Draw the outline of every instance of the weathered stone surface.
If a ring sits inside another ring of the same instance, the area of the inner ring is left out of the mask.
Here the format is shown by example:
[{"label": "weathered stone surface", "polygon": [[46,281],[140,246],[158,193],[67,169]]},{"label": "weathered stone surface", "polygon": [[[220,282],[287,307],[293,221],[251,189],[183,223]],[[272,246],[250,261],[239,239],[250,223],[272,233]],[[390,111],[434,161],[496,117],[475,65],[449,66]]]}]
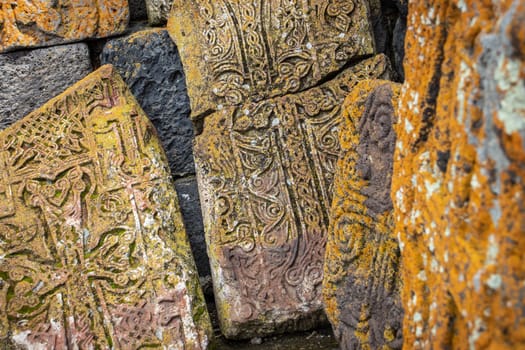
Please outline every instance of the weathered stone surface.
[{"label": "weathered stone surface", "polygon": [[129,3],[130,17],[131,20],[143,20],[147,19],[147,11],[146,4],[145,0],[128,0]]},{"label": "weathered stone surface", "polygon": [[249,99],[256,102],[266,98],[304,90],[315,85],[330,74],[339,70],[352,59],[375,52],[369,17],[367,0],[338,0],[306,2],[296,0],[288,1],[253,1],[175,0],[168,22],[168,30],[179,48],[186,73],[193,117],[219,110],[223,107],[240,105]]},{"label": "weathered stone surface", "polygon": [[229,107],[205,117],[202,134],[195,138],[195,160],[216,299],[222,331],[228,337],[244,338],[313,327],[322,314],[321,286],[328,217],[327,207],[331,201],[333,174],[340,149],[337,137],[343,99],[360,80],[388,76],[388,63],[385,56],[381,55],[365,61],[343,72],[331,81],[303,92],[236,107]]},{"label": "weathered stone surface", "polygon": [[406,82],[402,91],[399,115],[400,121],[395,127],[398,138],[396,149],[392,190],[394,200],[396,228],[402,246],[403,271],[404,336],[406,347],[413,349],[525,349],[525,238],[524,234],[525,222],[524,194],[525,166],[525,2],[518,0],[506,0],[494,2],[467,0],[449,0],[445,1],[409,2],[409,8],[405,66]]},{"label": "weathered stone surface", "polygon": [[164,29],[152,29],[138,32],[129,36],[108,41],[104,48],[100,57],[103,64],[112,63],[122,76],[137,100],[157,129],[162,144],[167,154],[172,174],[178,176],[195,173],[192,151],[193,129],[192,123],[189,117],[190,107],[182,65],[176,47]]},{"label": "weathered stone surface", "polygon": [[151,25],[159,25],[164,24],[167,22],[172,4],[172,1],[168,0],[146,0],[146,6],[147,10],[148,20]]},{"label": "weathered stone surface", "polygon": [[371,21],[373,27],[376,53],[383,53],[388,56],[396,73],[394,79],[401,82],[404,80],[403,66],[402,68],[404,53],[404,38],[406,30],[406,3],[403,3],[398,0],[369,0],[370,5]]},{"label": "weathered stone surface", "polygon": [[192,251],[200,276],[210,276],[211,274],[204,233],[204,229],[200,202],[197,182],[196,178],[193,176],[175,180],[175,187],[177,191],[182,216],[183,217],[186,229],[191,245]]},{"label": "weathered stone surface", "polygon": [[8,348],[35,349],[39,348],[62,349],[70,348],[129,349],[148,347],[182,349],[205,349],[210,335],[209,321],[169,173],[166,160],[153,128],[120,77],[116,74],[111,66],[104,66],[0,134],[0,339]]},{"label": "weathered stone surface", "polygon": [[1,1],[0,6],[0,53],[19,48],[54,45],[89,38],[104,37],[123,32],[126,28],[129,18],[128,0],[105,0],[89,1],[71,0],[51,1],[28,0],[24,1]]},{"label": "weathered stone surface", "polygon": [[53,97],[59,94],[71,85],[84,77],[91,72],[91,66],[88,48],[85,44],[74,44],[62,46],[4,54],[0,54],[0,129],[3,129],[26,115]]},{"label": "weathered stone surface", "polygon": [[368,80],[359,83],[345,100],[342,125],[339,137],[341,149],[334,180],[334,197],[330,212],[330,221],[324,269],[323,292],[326,311],[342,349],[401,349],[403,312],[400,299],[399,250],[397,239],[393,234],[393,210],[390,194],[393,159],[396,136],[392,127],[397,120],[394,111],[399,95],[400,85],[382,80]]}]

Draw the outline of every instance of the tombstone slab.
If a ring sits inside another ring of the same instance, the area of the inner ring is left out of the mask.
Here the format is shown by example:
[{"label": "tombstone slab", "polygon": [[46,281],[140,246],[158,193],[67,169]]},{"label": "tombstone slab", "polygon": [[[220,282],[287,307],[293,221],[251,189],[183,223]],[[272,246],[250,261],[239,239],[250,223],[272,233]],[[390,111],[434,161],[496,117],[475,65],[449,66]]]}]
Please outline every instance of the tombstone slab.
[{"label": "tombstone slab", "polygon": [[0,52],[22,48],[53,45],[90,38],[99,38],[121,33],[126,29],[129,19],[128,0],[110,0],[88,1],[75,0],[47,1],[29,0],[27,1],[3,1],[0,5]]},{"label": "tombstone slab", "polygon": [[333,174],[340,149],[337,135],[341,118],[341,106],[345,97],[361,79],[387,77],[389,66],[385,56],[379,55],[344,71],[332,80],[319,86],[297,94],[291,94],[237,107],[229,107],[205,117],[200,135],[196,137],[194,152],[215,294],[223,335],[232,338],[245,338],[314,327],[322,315],[321,287],[328,218],[328,208],[332,199]]},{"label": "tombstone slab", "polygon": [[67,348],[136,349],[142,347],[185,349],[206,349],[210,334],[210,324],[178,206],[177,197],[170,178],[167,162],[153,127],[117,73],[108,65],[99,69],[20,121],[0,133],[0,318],[0,341],[9,348],[33,349],[38,348],[62,349]]},{"label": "tombstone slab", "polygon": [[7,53],[0,55],[0,129],[3,129],[31,112],[53,97],[58,95],[71,85],[84,77],[92,71],[88,47],[85,43],[75,44]]},{"label": "tombstone slab", "polygon": [[175,0],[168,21],[168,30],[179,49],[186,73],[193,117],[197,117],[217,110],[221,107],[240,105],[248,100],[258,101],[267,98],[301,91],[315,85],[330,74],[339,71],[347,62],[375,53],[367,1],[363,0],[304,1],[258,1]]},{"label": "tombstone slab", "polygon": [[400,85],[385,80],[368,80],[359,83],[345,100],[340,134],[341,154],[337,163],[334,184],[334,198],[332,202],[324,268],[323,293],[326,312],[342,349],[401,349],[403,312],[400,296],[400,255],[397,239],[393,233],[393,208],[390,189],[396,136],[392,126],[398,121],[395,112],[399,95]]},{"label": "tombstone slab", "polygon": [[102,64],[112,64],[124,79],[133,94],[156,128],[168,158],[172,174],[177,177],[195,173],[192,151],[193,129],[192,123],[189,117],[190,111],[190,104],[185,83],[185,77],[177,48],[170,38],[165,29],[152,29],[137,32],[128,36],[110,40],[106,44],[100,57]]},{"label": "tombstone slab", "polygon": [[525,211],[523,198],[525,194],[525,34],[525,2],[517,0],[506,0],[495,3],[450,0],[446,1],[409,2],[405,60],[406,76],[400,99],[399,122],[396,126],[397,141],[392,182],[396,230],[402,248],[403,272],[404,340],[410,349],[525,349],[525,235]]}]

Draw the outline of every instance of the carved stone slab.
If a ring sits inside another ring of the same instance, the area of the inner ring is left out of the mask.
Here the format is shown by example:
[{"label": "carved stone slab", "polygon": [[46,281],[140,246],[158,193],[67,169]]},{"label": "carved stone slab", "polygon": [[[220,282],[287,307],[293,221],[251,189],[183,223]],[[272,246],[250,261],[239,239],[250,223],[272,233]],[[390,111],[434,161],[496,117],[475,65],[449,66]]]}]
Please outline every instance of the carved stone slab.
[{"label": "carved stone slab", "polygon": [[403,314],[399,292],[400,282],[400,255],[397,239],[393,234],[393,207],[390,194],[393,159],[396,136],[392,125],[398,121],[394,111],[399,95],[400,85],[382,80],[369,80],[359,83],[345,100],[342,127],[339,137],[342,151],[337,164],[334,186],[334,197],[330,212],[330,221],[324,269],[323,292],[326,311],[342,349],[402,349],[402,328]]},{"label": "carved stone slab", "polygon": [[167,163],[154,129],[121,79],[110,66],[104,66],[0,134],[0,341],[9,348],[34,349],[137,349],[143,347],[179,349],[205,349],[210,335],[210,324],[179,210],[175,191],[171,183]]},{"label": "carved stone slab", "polygon": [[211,268],[222,331],[228,337],[244,338],[259,335],[302,329],[314,326],[322,312],[321,287],[329,205],[331,201],[333,175],[340,148],[337,136],[341,118],[341,106],[344,98],[361,79],[387,77],[388,63],[385,56],[376,56],[345,71],[330,82],[303,92],[236,107],[225,108],[205,118],[202,133],[196,139],[194,151]]},{"label": "carved stone slab", "polygon": [[0,55],[0,129],[3,129],[25,116],[52,98],[63,92],[66,88],[83,78],[92,71],[88,47],[84,42],[75,44],[6,53]]},{"label": "carved stone slab", "polygon": [[338,71],[350,60],[375,53],[369,18],[367,0],[328,0],[324,1],[274,0],[237,1],[227,0],[175,0],[168,23],[168,30],[179,48],[187,75],[188,87],[192,105],[192,115],[196,117],[227,106],[241,105],[249,98],[258,101],[262,99],[300,91],[315,85],[329,74]]},{"label": "carved stone slab", "polygon": [[90,38],[98,38],[120,33],[126,29],[129,18],[128,0],[102,0],[92,1],[70,0],[52,1],[30,0],[0,1],[0,53],[19,48],[53,45]]}]

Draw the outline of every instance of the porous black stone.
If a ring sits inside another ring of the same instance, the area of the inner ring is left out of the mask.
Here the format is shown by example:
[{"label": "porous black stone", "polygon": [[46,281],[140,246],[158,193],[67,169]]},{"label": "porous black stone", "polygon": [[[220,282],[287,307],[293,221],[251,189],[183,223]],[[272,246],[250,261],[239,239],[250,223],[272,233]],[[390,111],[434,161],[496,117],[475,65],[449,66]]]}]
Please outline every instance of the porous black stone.
[{"label": "porous black stone", "polygon": [[136,20],[140,20],[147,19],[147,12],[145,0],[128,0],[129,7],[130,11],[130,18],[132,21]]},{"label": "porous black stone", "polygon": [[181,61],[176,47],[165,29],[151,29],[137,32],[129,36],[113,39],[107,42],[100,56],[101,64],[113,64],[126,82],[139,103],[158,131],[159,137],[166,152],[172,173],[175,177],[179,177],[194,173],[194,167],[192,151],[193,129],[192,124],[189,118],[190,108]]},{"label": "porous black stone", "polygon": [[211,273],[209,263],[209,259],[207,254],[203,223],[197,183],[195,177],[189,177],[182,179],[175,180],[175,185],[179,200],[181,211],[186,228],[186,231],[189,238],[193,254],[197,267],[200,276],[209,276]]},{"label": "porous black stone", "polygon": [[26,50],[0,54],[0,129],[3,129],[25,116],[42,105],[50,99],[60,94],[68,87],[84,77],[92,71],[87,44],[80,43],[30,50]]}]

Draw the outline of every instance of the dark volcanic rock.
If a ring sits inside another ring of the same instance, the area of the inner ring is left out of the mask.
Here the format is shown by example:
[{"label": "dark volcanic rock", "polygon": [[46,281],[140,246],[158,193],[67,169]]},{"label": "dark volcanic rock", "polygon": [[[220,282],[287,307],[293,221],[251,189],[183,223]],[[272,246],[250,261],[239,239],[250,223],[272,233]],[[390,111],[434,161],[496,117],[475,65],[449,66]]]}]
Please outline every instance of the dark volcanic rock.
[{"label": "dark volcanic rock", "polygon": [[193,128],[189,118],[190,106],[186,90],[184,73],[177,49],[169,37],[166,31],[162,29],[152,29],[134,33],[129,36],[108,41],[101,54],[101,64],[109,63],[114,65],[130,88],[135,97],[157,129],[160,138],[167,155],[172,173],[176,177],[194,173],[194,166],[192,152]]},{"label": "dark volcanic rock", "polygon": [[201,209],[197,184],[195,177],[182,178],[175,181],[175,185],[178,196],[180,208],[186,228],[186,231],[189,238],[193,254],[197,267],[200,276],[208,276],[211,274],[204,235],[204,230]]},{"label": "dark volcanic rock", "polygon": [[404,41],[406,30],[407,0],[373,0],[370,2],[371,12],[371,21],[374,31],[374,35],[376,52],[386,54],[390,59],[395,70],[396,74],[395,81],[404,81],[403,61],[404,55]]},{"label": "dark volcanic rock", "polygon": [[26,115],[63,91],[69,86],[81,79],[91,72],[92,68],[90,63],[88,47],[84,44],[74,44],[69,45],[0,54],[0,129],[3,129]]},{"label": "dark volcanic rock", "polygon": [[128,1],[130,12],[130,19],[133,20],[140,20],[147,19],[147,13],[146,4],[144,0],[130,0]]}]

